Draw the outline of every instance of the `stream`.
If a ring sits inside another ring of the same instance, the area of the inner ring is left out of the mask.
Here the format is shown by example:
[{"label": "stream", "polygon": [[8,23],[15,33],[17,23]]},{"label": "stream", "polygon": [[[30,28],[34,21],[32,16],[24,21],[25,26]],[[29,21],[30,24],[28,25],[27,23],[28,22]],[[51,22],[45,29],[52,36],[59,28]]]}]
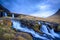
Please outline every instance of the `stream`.
[{"label": "stream", "polygon": [[[42,25],[41,29],[40,27],[40,32],[41,30],[44,34],[42,36],[38,33],[33,30],[34,29],[29,29],[29,28],[25,26],[23,27],[21,26],[21,22],[17,20],[11,20],[13,24],[12,27],[16,29],[16,30],[20,30],[20,31],[29,33],[33,36],[33,40],[58,40],[56,39],[60,40],[60,34],[59,34],[55,32],[54,33],[54,29],[50,29],[47,25],[43,24]],[[40,24],[40,23],[39,22],[39,24]]]}]

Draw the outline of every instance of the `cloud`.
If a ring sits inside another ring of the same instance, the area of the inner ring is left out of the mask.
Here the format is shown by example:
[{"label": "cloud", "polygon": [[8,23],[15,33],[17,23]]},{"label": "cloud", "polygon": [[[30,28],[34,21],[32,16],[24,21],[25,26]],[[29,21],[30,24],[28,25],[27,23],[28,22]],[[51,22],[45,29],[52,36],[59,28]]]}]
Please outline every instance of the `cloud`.
[{"label": "cloud", "polygon": [[[0,4],[1,4],[12,12],[14,12],[24,14],[30,15],[34,16],[34,15],[38,17],[42,16],[40,17],[46,17],[54,14],[60,7],[60,0],[0,0]],[[47,14],[47,15],[46,16],[46,14]]]}]

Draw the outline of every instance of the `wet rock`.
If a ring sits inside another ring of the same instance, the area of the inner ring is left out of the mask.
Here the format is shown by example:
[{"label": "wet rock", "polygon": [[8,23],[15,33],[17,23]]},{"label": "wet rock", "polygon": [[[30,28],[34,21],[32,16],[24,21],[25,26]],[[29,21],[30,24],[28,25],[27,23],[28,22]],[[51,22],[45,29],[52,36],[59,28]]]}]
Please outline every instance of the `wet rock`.
[{"label": "wet rock", "polygon": [[21,20],[21,24],[28,27],[29,28],[33,29],[33,30],[42,34],[43,34],[40,30],[41,24],[38,24],[38,21],[30,20]]},{"label": "wet rock", "polygon": [[60,24],[58,27],[58,31],[60,31]]},{"label": "wet rock", "polygon": [[41,25],[35,24],[33,27],[33,29],[37,32],[42,33],[40,30]]},{"label": "wet rock", "polygon": [[55,29],[56,32],[60,32],[60,25],[58,25]]}]

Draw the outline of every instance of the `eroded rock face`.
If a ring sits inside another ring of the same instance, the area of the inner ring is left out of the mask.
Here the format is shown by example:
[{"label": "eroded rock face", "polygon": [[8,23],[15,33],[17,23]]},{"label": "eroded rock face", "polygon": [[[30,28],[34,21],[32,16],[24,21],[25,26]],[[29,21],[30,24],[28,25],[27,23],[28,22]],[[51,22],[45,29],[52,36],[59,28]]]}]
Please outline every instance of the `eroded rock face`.
[{"label": "eroded rock face", "polygon": [[60,32],[60,26],[59,24],[56,28],[55,26],[55,31],[58,32]]}]

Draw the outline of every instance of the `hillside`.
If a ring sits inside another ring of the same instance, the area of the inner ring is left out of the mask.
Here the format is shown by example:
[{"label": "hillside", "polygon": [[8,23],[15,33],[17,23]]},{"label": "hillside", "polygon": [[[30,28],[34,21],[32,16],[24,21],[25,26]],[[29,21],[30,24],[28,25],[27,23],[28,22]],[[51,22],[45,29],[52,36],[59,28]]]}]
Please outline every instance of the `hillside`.
[{"label": "hillside", "polygon": [[48,21],[53,22],[60,23],[60,8],[55,14],[45,19]]},{"label": "hillside", "polygon": [[[3,16],[4,13],[3,12],[6,12],[8,16],[8,17],[12,17],[12,14],[14,14],[14,16],[15,18],[19,18],[19,19],[27,19],[27,20],[42,20],[42,21],[48,21],[48,22],[56,22],[56,23],[60,23],[60,9],[55,14],[47,18],[35,17],[34,16],[30,16],[30,15],[24,15],[24,14],[21,14],[21,13],[19,14],[18,13],[12,13],[7,9],[0,4],[0,11],[1,13],[0,14],[1,17]],[[2,15],[2,16],[1,15]]]},{"label": "hillside", "polygon": [[31,20],[38,20],[51,22],[58,23],[60,23],[60,8],[55,14],[46,18],[37,17],[26,15],[22,15],[18,16],[18,18]]}]

